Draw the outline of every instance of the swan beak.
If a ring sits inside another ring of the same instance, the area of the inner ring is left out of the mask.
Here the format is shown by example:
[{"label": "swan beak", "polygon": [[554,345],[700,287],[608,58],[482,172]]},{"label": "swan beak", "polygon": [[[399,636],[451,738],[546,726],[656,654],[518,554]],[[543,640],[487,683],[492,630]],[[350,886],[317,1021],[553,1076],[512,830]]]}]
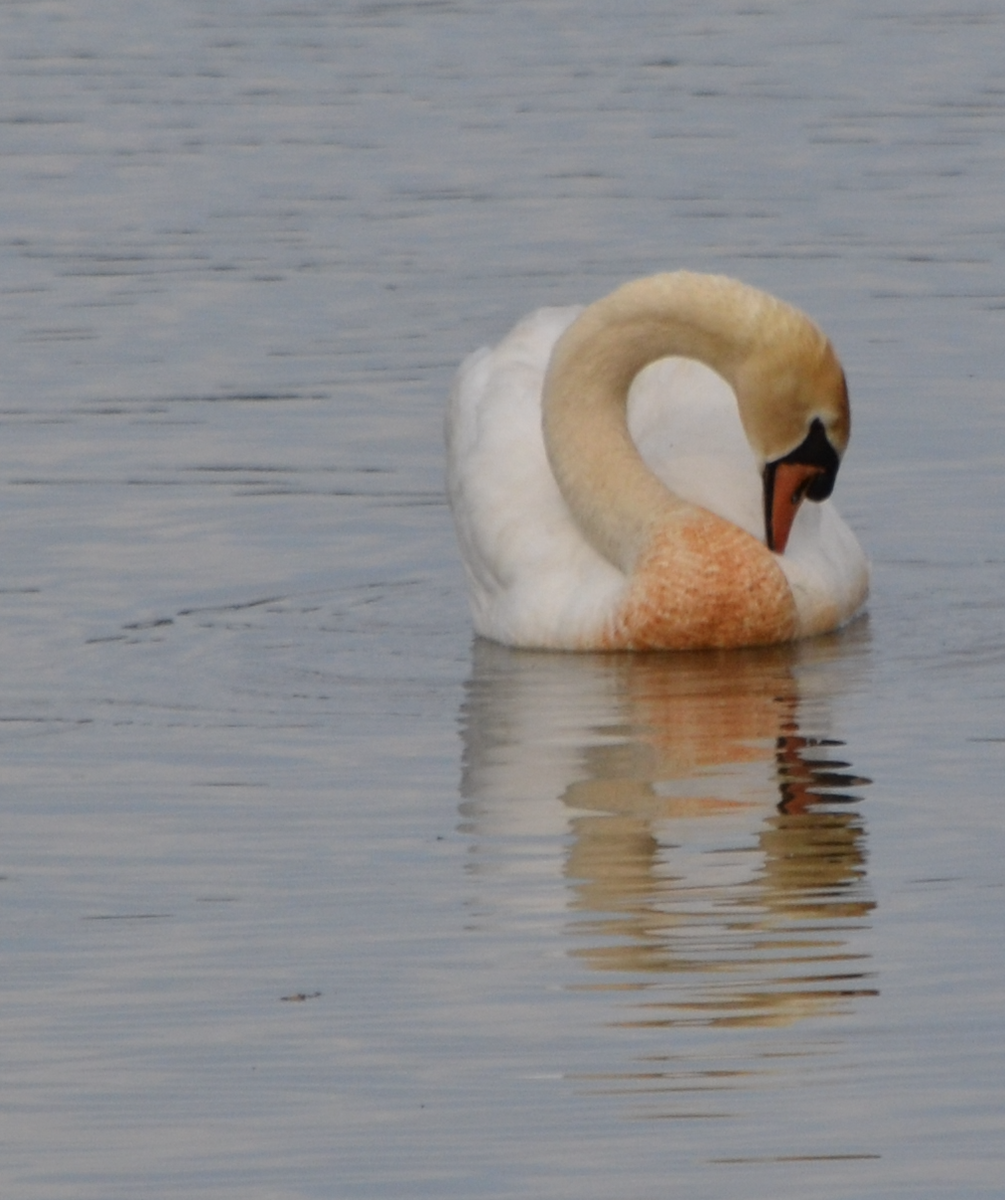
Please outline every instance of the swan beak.
[{"label": "swan beak", "polygon": [[814,464],[781,461],[769,464],[764,473],[766,542],[769,550],[779,554],[784,552],[797,511],[816,481],[824,474],[824,469]]},{"label": "swan beak", "polygon": [[831,495],[841,459],[830,441],[822,421],[816,417],[811,423],[808,434],[801,444],[782,458],[766,463],[763,472],[765,535],[768,549],[780,555],[784,553],[795,517],[802,502],[807,498],[815,502],[826,500]]}]

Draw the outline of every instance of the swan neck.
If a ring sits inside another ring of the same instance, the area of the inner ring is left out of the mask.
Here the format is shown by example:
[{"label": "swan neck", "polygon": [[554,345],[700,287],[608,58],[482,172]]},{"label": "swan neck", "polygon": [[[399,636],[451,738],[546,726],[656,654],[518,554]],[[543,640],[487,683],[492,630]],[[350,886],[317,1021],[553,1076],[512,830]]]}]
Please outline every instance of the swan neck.
[{"label": "swan neck", "polygon": [[632,380],[647,364],[671,355],[696,359],[723,376],[740,399],[742,419],[744,373],[760,347],[765,305],[779,302],[734,280],[680,272],[631,282],[585,310],[555,345],[544,384],[543,421],[546,449],[558,485],[587,539],[609,560],[628,574],[658,528],[694,507],[671,492],[647,469],[627,430],[627,399]]}]

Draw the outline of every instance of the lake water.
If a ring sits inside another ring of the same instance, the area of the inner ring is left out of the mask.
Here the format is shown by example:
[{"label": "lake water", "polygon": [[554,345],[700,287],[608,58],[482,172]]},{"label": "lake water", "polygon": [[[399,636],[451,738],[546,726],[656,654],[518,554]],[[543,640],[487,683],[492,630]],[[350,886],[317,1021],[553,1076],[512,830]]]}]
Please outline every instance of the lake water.
[{"label": "lake water", "polygon": [[[525,1198],[572,1200],[1000,1197],[1005,1176],[1005,550],[1002,529],[1005,468],[1005,12],[990,0],[841,0],[823,5],[732,0],[511,1],[11,0],[0,11],[0,796],[0,1192],[13,1200]],[[473,641],[442,481],[442,409],[455,363],[534,306],[592,300],[627,278],[677,266],[736,274],[805,308],[829,331],[849,372],[856,428],[836,499],[875,563],[870,614],[840,635],[800,646],[732,655],[573,657],[520,654]]]}]

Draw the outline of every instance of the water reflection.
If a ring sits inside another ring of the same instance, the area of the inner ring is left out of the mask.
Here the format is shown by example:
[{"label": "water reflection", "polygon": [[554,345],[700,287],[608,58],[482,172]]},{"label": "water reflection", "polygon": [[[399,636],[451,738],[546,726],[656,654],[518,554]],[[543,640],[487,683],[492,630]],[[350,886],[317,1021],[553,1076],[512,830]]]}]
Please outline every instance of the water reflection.
[{"label": "water reflection", "polygon": [[588,970],[588,979],[574,986],[619,992],[617,1025],[775,1026],[846,1011],[856,998],[876,992],[868,961],[852,943],[874,906],[866,880],[866,832],[856,793],[870,781],[855,775],[843,744],[828,736],[827,700],[841,680],[853,633],[800,646],[722,654],[623,656],[564,656],[521,653],[478,643],[464,713],[465,762],[462,784],[465,830],[474,836],[473,865],[498,838],[566,835],[563,865],[570,953]]}]

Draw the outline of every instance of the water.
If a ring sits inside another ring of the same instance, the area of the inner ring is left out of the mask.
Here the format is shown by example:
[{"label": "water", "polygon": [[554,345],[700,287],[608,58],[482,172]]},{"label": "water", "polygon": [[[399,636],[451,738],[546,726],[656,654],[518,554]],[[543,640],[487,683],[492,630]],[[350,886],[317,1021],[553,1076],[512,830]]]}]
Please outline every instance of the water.
[{"label": "water", "polygon": [[[991,4],[507,3],[52,3],[8,3],[0,16],[0,410],[2,461],[0,769],[0,1181],[17,1200],[159,1197],[723,1197],[998,1196],[1002,1172],[1003,622],[1001,345],[1005,295],[1005,17]],[[737,655],[634,659],[521,655],[472,642],[441,480],[441,410],[455,362],[533,306],[588,300],[632,276],[679,265],[737,274],[808,309],[832,335],[851,378],[855,429],[837,500],[875,562],[871,614],[842,635],[799,647]]]}]

